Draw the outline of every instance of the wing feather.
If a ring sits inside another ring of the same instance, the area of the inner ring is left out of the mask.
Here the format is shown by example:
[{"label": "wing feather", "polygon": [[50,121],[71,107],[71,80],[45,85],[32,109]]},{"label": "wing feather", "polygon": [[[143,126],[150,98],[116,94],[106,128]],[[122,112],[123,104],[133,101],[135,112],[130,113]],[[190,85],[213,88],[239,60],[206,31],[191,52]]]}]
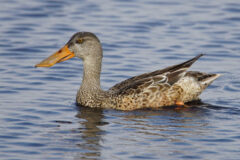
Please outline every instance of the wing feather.
[{"label": "wing feather", "polygon": [[187,61],[180,64],[171,66],[161,70],[157,70],[153,72],[142,74],[138,76],[133,77],[123,81],[115,85],[109,89],[110,92],[119,94],[123,94],[129,92],[127,91],[133,89],[137,89],[140,87],[146,87],[157,84],[164,84],[172,85],[175,83],[182,77],[186,74],[186,70],[196,61],[202,56],[203,56],[203,54],[199,54],[199,55]]}]

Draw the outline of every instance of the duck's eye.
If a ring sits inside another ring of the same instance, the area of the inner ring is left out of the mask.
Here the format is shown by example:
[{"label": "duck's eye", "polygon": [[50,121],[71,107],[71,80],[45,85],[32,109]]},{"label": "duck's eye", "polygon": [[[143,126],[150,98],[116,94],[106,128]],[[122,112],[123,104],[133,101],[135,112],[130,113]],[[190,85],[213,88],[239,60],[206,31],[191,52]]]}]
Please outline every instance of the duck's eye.
[{"label": "duck's eye", "polygon": [[83,39],[81,38],[79,38],[79,40],[78,38],[76,42],[80,44],[83,43]]}]

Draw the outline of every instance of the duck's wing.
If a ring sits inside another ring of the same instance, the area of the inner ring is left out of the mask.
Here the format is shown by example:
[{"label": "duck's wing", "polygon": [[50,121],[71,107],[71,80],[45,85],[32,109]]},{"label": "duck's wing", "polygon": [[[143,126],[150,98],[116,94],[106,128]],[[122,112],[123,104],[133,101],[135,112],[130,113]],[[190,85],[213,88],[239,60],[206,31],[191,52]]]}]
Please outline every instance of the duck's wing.
[{"label": "duck's wing", "polygon": [[199,55],[187,61],[180,64],[171,66],[161,70],[157,70],[153,72],[142,74],[123,81],[115,85],[109,89],[109,92],[113,93],[122,94],[128,92],[128,90],[140,88],[138,87],[143,86],[149,86],[155,84],[162,84],[171,85],[178,81],[179,79],[185,75],[187,69],[196,61],[202,56],[203,56],[203,54],[199,54]]}]

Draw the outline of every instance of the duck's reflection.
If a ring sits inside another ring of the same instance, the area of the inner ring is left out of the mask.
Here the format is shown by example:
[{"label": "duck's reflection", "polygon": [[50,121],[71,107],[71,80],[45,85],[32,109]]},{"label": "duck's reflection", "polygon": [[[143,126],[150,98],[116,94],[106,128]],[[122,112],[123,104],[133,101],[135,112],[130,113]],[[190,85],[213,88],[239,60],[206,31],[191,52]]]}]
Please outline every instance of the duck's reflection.
[{"label": "duck's reflection", "polygon": [[80,107],[79,110],[78,114],[75,116],[82,120],[84,120],[80,122],[80,128],[78,128],[81,133],[82,142],[78,143],[77,146],[80,147],[83,152],[79,153],[75,159],[98,159],[101,155],[101,151],[100,153],[101,148],[101,144],[100,144],[104,131],[100,127],[106,124],[108,124],[102,121],[104,117],[101,109],[95,109],[84,107]]},{"label": "duck's reflection", "polygon": [[[111,148],[118,148],[118,146],[126,145],[130,146],[135,145],[133,142],[139,143],[144,141],[146,143],[155,143],[154,145],[150,145],[146,150],[150,151],[157,149],[150,146],[157,146],[161,148],[164,145],[174,147],[170,152],[177,153],[181,152],[186,155],[185,151],[178,147],[174,148],[175,144],[178,145],[185,144],[190,140],[187,138],[205,137],[210,131],[212,127],[208,127],[212,123],[209,119],[213,113],[212,110],[226,109],[226,107],[217,106],[204,103],[197,101],[189,104],[192,107],[184,107],[181,109],[174,107],[168,107],[157,110],[138,110],[129,112],[125,112],[112,110],[104,112],[100,109],[95,109],[80,107],[78,114],[75,116],[79,118],[79,127],[78,129],[80,134],[81,140],[77,145],[82,151],[75,156],[75,159],[97,159],[101,158],[101,153],[104,149],[106,145]],[[118,124],[107,128],[112,130],[107,133],[117,136],[115,144],[105,139],[104,143],[102,143],[103,136],[107,134],[106,133],[102,126],[109,124],[104,121],[108,121],[113,124]],[[130,147],[129,154],[137,152],[134,147]],[[114,117],[114,119],[109,119],[105,117]],[[122,134],[118,134],[120,130]],[[161,144],[157,142],[161,140]]]}]

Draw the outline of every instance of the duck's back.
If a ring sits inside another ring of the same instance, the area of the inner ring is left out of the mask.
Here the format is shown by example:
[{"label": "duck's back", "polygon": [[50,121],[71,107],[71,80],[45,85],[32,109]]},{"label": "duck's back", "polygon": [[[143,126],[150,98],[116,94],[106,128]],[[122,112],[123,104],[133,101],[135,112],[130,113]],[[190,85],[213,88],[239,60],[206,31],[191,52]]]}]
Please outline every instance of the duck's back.
[{"label": "duck's back", "polygon": [[164,69],[155,71],[150,73],[146,73],[126,80],[116,85],[109,89],[109,93],[113,94],[112,99],[114,99],[116,109],[125,110],[131,110],[143,108],[156,108],[164,106],[168,106],[176,104],[176,102],[183,102],[183,103],[198,99],[198,97],[205,88],[220,75],[216,74],[210,74],[199,72],[189,72],[185,71],[202,55],[199,55],[194,58],[181,64],[168,67]]}]

